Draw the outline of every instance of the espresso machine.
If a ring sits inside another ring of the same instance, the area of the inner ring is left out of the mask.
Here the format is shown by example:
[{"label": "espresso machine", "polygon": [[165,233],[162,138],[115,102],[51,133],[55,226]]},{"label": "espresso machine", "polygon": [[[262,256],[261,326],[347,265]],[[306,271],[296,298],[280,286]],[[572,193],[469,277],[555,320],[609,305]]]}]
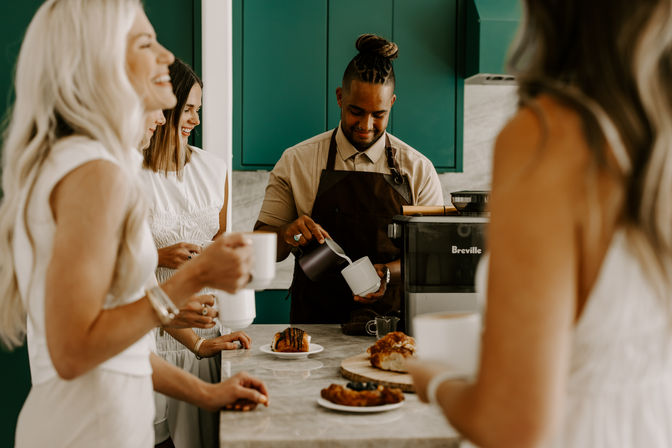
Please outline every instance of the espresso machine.
[{"label": "espresso machine", "polygon": [[409,335],[414,336],[412,318],[419,314],[447,311],[480,311],[482,300],[478,298],[475,289],[475,276],[478,263],[486,248],[486,233],[489,220],[487,209],[488,191],[465,191],[451,192],[451,200],[454,207],[414,208],[405,209],[404,214],[395,216],[387,232],[401,250],[401,273],[404,292],[402,304],[402,326]]}]

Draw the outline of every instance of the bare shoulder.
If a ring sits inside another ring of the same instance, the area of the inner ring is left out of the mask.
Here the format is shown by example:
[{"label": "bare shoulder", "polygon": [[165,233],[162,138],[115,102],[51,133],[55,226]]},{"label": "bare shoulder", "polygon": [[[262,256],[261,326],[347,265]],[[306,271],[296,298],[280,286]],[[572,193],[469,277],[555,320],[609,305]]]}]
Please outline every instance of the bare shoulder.
[{"label": "bare shoulder", "polygon": [[493,171],[493,188],[512,188],[516,185],[521,188],[543,188],[571,190],[577,187],[576,178],[586,172],[591,156],[582,129],[581,119],[575,111],[548,96],[539,98],[532,105],[521,107],[502,130],[496,140]]},{"label": "bare shoulder", "polygon": [[114,162],[103,159],[96,159],[84,163],[71,171],[61,179],[51,192],[50,203],[56,219],[58,212],[61,216],[70,214],[83,216],[93,214],[106,217],[115,221],[124,215],[128,204],[132,184],[127,173]]}]

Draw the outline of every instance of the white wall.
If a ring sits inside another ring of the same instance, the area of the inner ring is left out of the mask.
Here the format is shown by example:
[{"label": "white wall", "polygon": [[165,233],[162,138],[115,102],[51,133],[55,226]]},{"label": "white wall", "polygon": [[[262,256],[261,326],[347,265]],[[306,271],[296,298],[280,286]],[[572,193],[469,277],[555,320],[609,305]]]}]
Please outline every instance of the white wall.
[{"label": "white wall", "polygon": [[[233,123],[232,118],[233,105],[232,36],[232,0],[202,0],[202,75],[204,84],[203,97],[202,131],[203,135],[203,148],[218,154],[227,160],[229,169],[229,191],[232,191],[231,172]],[[232,202],[230,199],[228,213],[227,226],[231,230]]]}]

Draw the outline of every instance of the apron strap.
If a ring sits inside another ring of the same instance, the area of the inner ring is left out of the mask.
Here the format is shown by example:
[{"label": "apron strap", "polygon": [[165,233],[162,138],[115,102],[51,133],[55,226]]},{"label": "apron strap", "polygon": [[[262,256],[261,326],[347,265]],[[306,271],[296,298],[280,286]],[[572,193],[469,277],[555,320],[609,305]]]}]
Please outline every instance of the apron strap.
[{"label": "apron strap", "polygon": [[338,127],[334,129],[334,130],[331,136],[330,144],[327,162],[326,171],[334,171],[336,153],[337,151],[337,145],[335,140],[338,129]]},{"label": "apron strap", "polygon": [[400,172],[397,160],[395,158],[396,153],[396,149],[392,147],[390,141],[389,137],[386,132],[386,142],[385,149],[388,167],[393,177],[394,183],[401,186],[404,182],[404,177],[400,173]]},{"label": "apron strap", "polygon": [[[391,145],[389,137],[386,132],[385,139],[385,150],[388,168],[390,169],[390,173],[392,174],[394,183],[401,186],[404,182],[404,177],[401,175],[397,160],[395,159],[396,151]],[[326,171],[334,171],[336,153],[337,151],[336,136],[338,129],[338,127],[333,131],[331,136]]]}]

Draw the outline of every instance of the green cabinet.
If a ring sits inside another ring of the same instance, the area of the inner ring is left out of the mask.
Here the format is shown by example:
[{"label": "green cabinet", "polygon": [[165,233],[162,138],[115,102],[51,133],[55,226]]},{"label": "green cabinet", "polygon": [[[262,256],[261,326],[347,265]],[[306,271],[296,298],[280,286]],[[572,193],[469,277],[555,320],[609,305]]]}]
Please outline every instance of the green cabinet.
[{"label": "green cabinet", "polygon": [[271,169],[286,148],[337,125],[340,117],[335,95],[347,63],[356,53],[355,40],[362,33],[379,34],[397,43],[400,49],[399,58],[395,61],[397,101],[394,105],[388,130],[429,157],[439,171],[461,171],[463,89],[462,62],[464,0],[294,0],[233,0],[234,76],[234,104],[233,167],[240,170]]}]

